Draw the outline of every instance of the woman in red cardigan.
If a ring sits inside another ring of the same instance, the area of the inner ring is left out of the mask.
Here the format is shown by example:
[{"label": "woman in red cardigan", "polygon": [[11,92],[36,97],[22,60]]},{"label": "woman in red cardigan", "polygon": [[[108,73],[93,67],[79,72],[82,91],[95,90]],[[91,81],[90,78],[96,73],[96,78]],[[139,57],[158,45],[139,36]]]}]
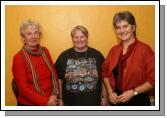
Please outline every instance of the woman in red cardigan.
[{"label": "woman in red cardigan", "polygon": [[13,69],[12,67],[14,79],[16,83],[17,89],[19,93],[17,99],[17,105],[20,106],[30,106],[43,105],[41,106],[48,105],[62,105],[63,103],[61,100],[59,90],[59,83],[55,69],[51,57],[47,48],[40,46],[39,41],[39,40],[41,33],[41,28],[40,24],[34,21],[27,19],[20,27],[20,33],[23,40],[24,44],[23,48],[14,56],[13,61]]},{"label": "woman in red cardigan", "polygon": [[113,19],[113,24],[115,28],[118,37],[121,41],[121,43],[117,45],[112,48],[111,49],[104,63],[103,64],[103,74],[104,82],[106,86],[111,104],[111,105],[132,106],[145,106],[150,105],[150,101],[149,96],[147,92],[148,91],[154,87],[155,81],[155,57],[154,53],[151,48],[147,45],[139,41],[136,37],[136,24],[134,16],[129,12],[127,11],[122,11],[124,12],[120,12],[116,13]]}]

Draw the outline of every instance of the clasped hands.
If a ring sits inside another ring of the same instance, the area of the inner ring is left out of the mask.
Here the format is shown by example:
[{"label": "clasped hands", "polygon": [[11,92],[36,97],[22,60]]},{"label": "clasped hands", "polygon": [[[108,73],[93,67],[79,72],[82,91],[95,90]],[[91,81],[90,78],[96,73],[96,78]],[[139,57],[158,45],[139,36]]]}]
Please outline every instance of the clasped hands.
[{"label": "clasped hands", "polygon": [[112,92],[109,97],[109,99],[111,103],[117,105],[115,104],[122,103],[126,103],[127,102],[134,96],[133,91],[134,90],[128,90],[122,93],[122,94],[118,96],[116,92]]},{"label": "clasped hands", "polygon": [[48,106],[63,106],[64,104],[62,100],[63,99],[57,99],[59,98],[55,95],[51,95],[48,100],[47,105]]}]

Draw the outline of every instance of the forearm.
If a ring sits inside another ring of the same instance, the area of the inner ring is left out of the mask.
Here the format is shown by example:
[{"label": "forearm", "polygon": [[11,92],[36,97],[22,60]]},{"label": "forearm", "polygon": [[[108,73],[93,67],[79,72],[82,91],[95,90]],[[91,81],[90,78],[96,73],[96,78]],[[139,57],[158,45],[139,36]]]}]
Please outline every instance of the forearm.
[{"label": "forearm", "polygon": [[135,88],[134,88],[138,93],[138,94],[147,92],[148,91],[150,90],[155,86],[151,85],[147,80],[146,82],[139,86]]},{"label": "forearm", "polygon": [[60,91],[59,95],[59,99],[62,99],[62,81],[63,80],[59,79],[59,91]]},{"label": "forearm", "polygon": [[102,84],[101,100],[101,105],[104,106],[108,106],[109,104],[109,99],[106,87],[105,86],[103,80],[101,84]]},{"label": "forearm", "polygon": [[107,91],[103,81],[102,82],[102,90],[101,95],[102,99],[103,97],[106,98],[108,97]]},{"label": "forearm", "polygon": [[59,79],[59,83],[60,87],[59,85],[60,89],[59,100],[59,106],[63,106],[64,104],[63,100],[62,99],[62,81],[63,80]]},{"label": "forearm", "polygon": [[104,83],[107,90],[109,97],[113,91],[113,90],[110,84],[109,78],[104,78],[103,81],[104,79]]}]

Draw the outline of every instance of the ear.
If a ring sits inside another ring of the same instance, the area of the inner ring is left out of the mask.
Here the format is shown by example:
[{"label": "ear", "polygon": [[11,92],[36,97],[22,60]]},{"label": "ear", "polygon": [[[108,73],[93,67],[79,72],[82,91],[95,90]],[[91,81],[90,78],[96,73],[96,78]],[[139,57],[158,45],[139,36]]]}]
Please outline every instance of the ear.
[{"label": "ear", "polygon": [[21,38],[24,38],[24,34],[22,33],[20,33]]},{"label": "ear", "polygon": [[136,30],[136,26],[134,25],[132,25],[133,32],[134,31]]},{"label": "ear", "polygon": [[23,43],[25,44],[25,40],[26,39],[22,38]]},{"label": "ear", "polygon": [[21,38],[21,39],[25,44],[25,38],[23,34],[20,34]]}]

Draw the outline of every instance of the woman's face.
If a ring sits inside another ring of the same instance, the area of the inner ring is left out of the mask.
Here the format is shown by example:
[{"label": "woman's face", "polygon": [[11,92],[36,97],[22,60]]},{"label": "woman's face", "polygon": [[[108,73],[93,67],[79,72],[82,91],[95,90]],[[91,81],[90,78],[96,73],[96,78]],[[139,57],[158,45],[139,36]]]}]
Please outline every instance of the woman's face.
[{"label": "woman's face", "polygon": [[40,34],[38,30],[35,26],[30,26],[32,25],[29,26],[25,29],[23,35],[24,33],[24,38],[23,36],[25,45],[31,48],[33,48],[37,47],[37,46],[39,43],[39,38]]},{"label": "woman's face", "polygon": [[119,38],[123,41],[127,41],[133,38],[134,38],[134,36],[135,26],[130,24],[126,21],[123,20],[119,22],[116,24],[116,31]]},{"label": "woman's face", "polygon": [[88,39],[86,35],[81,32],[81,30],[75,30],[73,34],[72,40],[74,45],[74,49],[75,48],[82,51],[83,50],[86,48],[87,48]]}]

